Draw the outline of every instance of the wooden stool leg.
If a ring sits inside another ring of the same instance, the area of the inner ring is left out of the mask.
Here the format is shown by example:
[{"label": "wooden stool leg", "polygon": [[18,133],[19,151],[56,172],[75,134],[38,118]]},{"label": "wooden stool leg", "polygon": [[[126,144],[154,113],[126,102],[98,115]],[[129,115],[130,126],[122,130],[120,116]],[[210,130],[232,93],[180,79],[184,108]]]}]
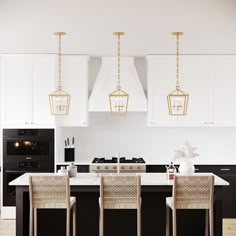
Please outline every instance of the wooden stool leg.
[{"label": "wooden stool leg", "polygon": [[209,215],[210,229],[210,236],[214,236],[214,220],[213,216],[214,218],[213,213],[213,206],[209,211]]},{"label": "wooden stool leg", "polygon": [[169,231],[170,224],[169,226],[169,207],[166,203],[166,236],[169,236],[170,232]]},{"label": "wooden stool leg", "polygon": [[37,236],[37,208],[34,208],[34,236]]},{"label": "wooden stool leg", "polygon": [[209,226],[209,209],[206,209],[205,212],[205,236],[208,236]]},{"label": "wooden stool leg", "polygon": [[177,236],[177,232],[176,217],[176,209],[172,209],[172,217],[173,221],[172,219],[173,229],[173,236]]},{"label": "wooden stool leg", "polygon": [[33,224],[34,224],[33,219],[33,208],[30,208],[30,230],[29,228],[30,232],[30,236],[33,236],[33,227],[34,229]]},{"label": "wooden stool leg", "polygon": [[137,236],[141,236],[141,207],[139,206],[137,210]]},{"label": "wooden stool leg", "polygon": [[103,234],[104,228],[103,230],[104,226],[104,209],[100,207],[100,216],[99,221],[100,225],[99,230],[99,236],[103,236]]},{"label": "wooden stool leg", "polygon": [[74,204],[73,207],[73,236],[76,236],[76,204]]},{"label": "wooden stool leg", "polygon": [[66,236],[70,236],[70,208],[67,208],[66,213]]}]

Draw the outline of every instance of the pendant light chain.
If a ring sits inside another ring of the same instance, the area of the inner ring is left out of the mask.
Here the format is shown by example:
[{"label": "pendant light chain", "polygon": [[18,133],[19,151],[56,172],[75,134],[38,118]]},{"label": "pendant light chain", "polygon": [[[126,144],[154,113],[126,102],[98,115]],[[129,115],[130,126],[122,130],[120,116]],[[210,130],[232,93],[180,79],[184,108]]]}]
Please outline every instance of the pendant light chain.
[{"label": "pendant light chain", "polygon": [[181,90],[180,91],[179,78],[179,36],[183,35],[183,32],[173,32],[172,35],[174,35],[176,38],[176,89],[170,93],[168,94],[167,99],[168,105],[169,115],[175,115],[177,116],[182,115],[186,115],[187,113],[188,106],[189,94]]},{"label": "pendant light chain", "polygon": [[117,77],[118,75],[117,80],[117,89],[119,90],[121,89],[120,82],[120,34],[116,35],[118,36],[118,44],[117,59]]},{"label": "pendant light chain", "polygon": [[65,35],[67,33],[63,32],[56,32],[54,33],[57,37],[58,35],[58,83],[57,90],[49,94],[50,107],[52,116],[53,115],[69,115],[70,101],[71,96],[67,92],[63,91],[62,86],[62,81],[61,70],[62,64],[61,41],[61,37]]},{"label": "pendant light chain", "polygon": [[59,78],[58,85],[58,89],[61,90],[62,89],[61,80],[61,34],[58,35],[59,37],[58,52],[58,57],[59,71],[59,76],[58,74]]},{"label": "pendant light chain", "polygon": [[176,38],[176,89],[179,89],[179,36],[177,33]]},{"label": "pendant light chain", "polygon": [[121,58],[120,53],[121,45],[120,38],[126,33],[122,32],[114,32],[113,35],[115,35],[117,38],[117,58],[116,60],[117,64],[117,68],[114,69],[117,71],[117,79],[116,90],[110,93],[109,96],[110,107],[111,113],[112,115],[123,116],[127,115],[128,103],[129,98],[129,94],[121,90],[120,79],[121,79],[120,75],[121,69]]}]

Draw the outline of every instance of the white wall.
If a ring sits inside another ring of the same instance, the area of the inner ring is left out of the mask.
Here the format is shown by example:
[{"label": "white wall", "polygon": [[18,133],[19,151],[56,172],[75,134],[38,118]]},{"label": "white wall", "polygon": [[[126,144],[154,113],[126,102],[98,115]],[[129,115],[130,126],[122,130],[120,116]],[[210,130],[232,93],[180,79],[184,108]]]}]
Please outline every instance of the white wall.
[{"label": "white wall", "polygon": [[149,163],[165,164],[170,162],[173,158],[175,149],[182,146],[187,139],[192,146],[198,147],[196,152],[201,155],[194,160],[194,163],[205,164],[236,164],[236,128],[158,128],[146,126],[146,113],[132,113],[125,117],[116,117],[112,116],[108,113],[90,113],[90,126],[86,128],[62,128],[61,152],[63,151],[64,139],[69,136],[70,137],[75,136],[76,144],[76,162],[90,162],[96,156],[110,158],[120,152],[121,156],[125,156],[129,158],[134,157],[143,157]]},{"label": "white wall", "polygon": [[57,52],[57,40],[53,34],[56,31],[64,31],[68,33],[63,39],[63,53],[98,55],[116,55],[116,41],[112,32],[121,30],[127,32],[126,36],[122,40],[122,55],[137,56],[144,56],[148,54],[164,54],[175,53],[175,39],[171,36],[171,32],[176,31],[184,31],[185,33],[181,40],[181,53],[190,54],[227,54],[236,53],[236,29],[235,25],[236,19],[236,0],[137,0],[98,0],[42,0],[38,1],[34,0],[0,0],[0,53],[53,53]]}]

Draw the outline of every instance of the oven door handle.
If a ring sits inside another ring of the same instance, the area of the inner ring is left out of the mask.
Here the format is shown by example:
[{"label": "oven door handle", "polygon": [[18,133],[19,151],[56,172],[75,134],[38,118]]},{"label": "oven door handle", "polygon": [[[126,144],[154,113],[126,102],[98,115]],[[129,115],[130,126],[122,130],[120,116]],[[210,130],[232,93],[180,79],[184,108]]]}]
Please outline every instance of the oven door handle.
[{"label": "oven door handle", "polygon": [[4,173],[23,173],[21,174],[28,173],[38,173],[51,172],[47,169],[45,169],[40,171],[36,170],[29,170],[31,171],[27,170],[5,170]]},{"label": "oven door handle", "polygon": [[26,171],[14,170],[5,170],[5,173],[26,173]]}]

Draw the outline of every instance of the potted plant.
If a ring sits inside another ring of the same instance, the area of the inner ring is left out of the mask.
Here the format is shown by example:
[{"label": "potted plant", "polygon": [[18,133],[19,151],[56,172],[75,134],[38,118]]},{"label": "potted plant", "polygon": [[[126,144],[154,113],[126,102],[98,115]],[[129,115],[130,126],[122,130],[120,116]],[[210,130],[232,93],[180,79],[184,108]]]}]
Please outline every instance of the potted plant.
[{"label": "potted plant", "polygon": [[179,149],[175,150],[175,159],[180,159],[182,160],[179,167],[179,172],[184,175],[190,175],[194,173],[195,172],[195,168],[192,162],[192,159],[200,155],[194,152],[198,148],[190,146],[188,142],[185,142],[184,146],[181,148],[177,148]]}]

